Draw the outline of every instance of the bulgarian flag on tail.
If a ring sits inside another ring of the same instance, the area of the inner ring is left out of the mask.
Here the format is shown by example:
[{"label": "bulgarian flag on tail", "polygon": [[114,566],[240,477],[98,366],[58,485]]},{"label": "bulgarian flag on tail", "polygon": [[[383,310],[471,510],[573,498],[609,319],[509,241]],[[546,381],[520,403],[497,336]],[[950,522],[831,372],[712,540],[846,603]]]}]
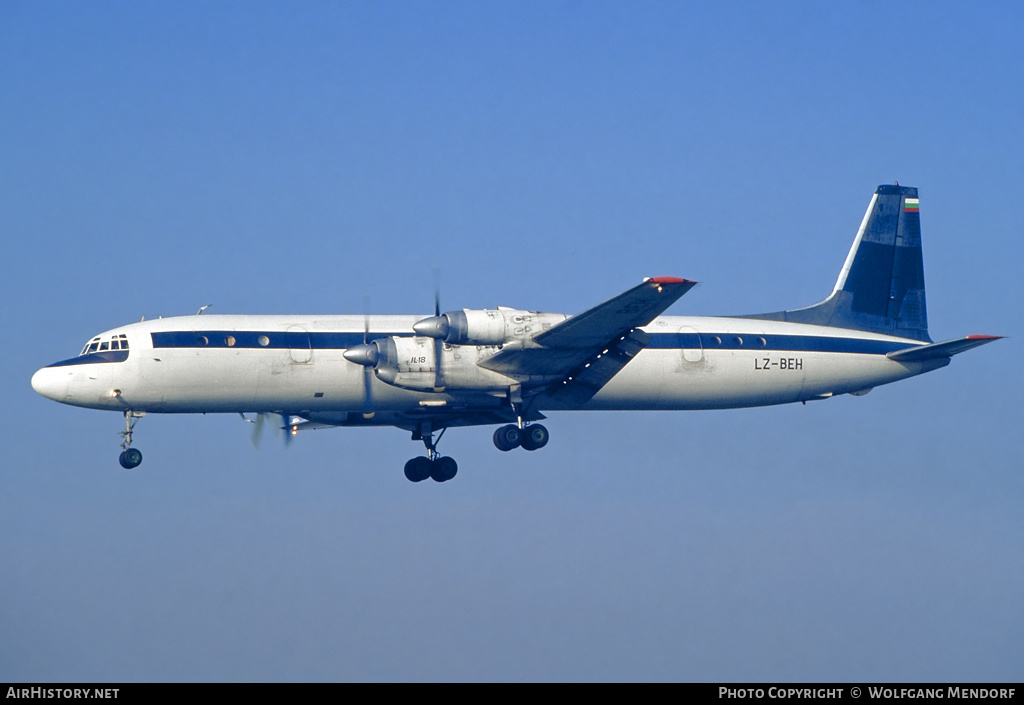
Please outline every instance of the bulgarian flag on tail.
[{"label": "bulgarian flag on tail", "polygon": [[904,204],[904,208],[905,212],[911,213],[909,212],[918,213],[919,211],[919,198],[906,198]]}]

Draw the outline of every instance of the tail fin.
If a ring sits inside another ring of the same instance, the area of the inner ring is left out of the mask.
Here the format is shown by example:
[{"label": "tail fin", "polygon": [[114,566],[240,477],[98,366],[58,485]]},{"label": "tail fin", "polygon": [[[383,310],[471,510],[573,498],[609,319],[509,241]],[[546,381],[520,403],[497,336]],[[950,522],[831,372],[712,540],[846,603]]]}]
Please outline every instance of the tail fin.
[{"label": "tail fin", "polygon": [[931,342],[928,332],[917,188],[894,185],[880,185],[876,190],[833,291],[827,299],[810,307],[773,313],[744,316],[748,318],[788,321],[874,332]]}]

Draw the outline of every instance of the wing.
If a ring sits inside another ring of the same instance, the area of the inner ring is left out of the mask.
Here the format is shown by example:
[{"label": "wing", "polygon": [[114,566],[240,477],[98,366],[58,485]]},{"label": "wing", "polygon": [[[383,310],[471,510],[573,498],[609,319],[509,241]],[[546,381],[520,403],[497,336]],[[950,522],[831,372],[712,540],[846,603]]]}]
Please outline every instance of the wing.
[{"label": "wing", "polygon": [[639,327],[647,325],[694,286],[696,282],[670,277],[648,278],[640,285],[536,335],[528,344],[522,347],[508,347],[478,364],[500,373],[562,378],[562,387],[578,396],[590,397],[624,367],[651,340]]},{"label": "wing", "polygon": [[697,282],[669,277],[647,278],[643,283],[611,299],[569,319],[536,336],[533,341],[547,348],[566,348],[597,347],[602,346],[625,332],[648,324],[691,289]]}]

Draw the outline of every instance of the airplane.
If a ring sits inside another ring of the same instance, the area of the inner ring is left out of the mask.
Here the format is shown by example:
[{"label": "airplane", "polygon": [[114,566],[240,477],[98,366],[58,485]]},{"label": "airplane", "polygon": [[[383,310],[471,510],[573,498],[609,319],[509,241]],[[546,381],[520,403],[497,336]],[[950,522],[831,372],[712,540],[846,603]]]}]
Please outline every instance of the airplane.
[{"label": "airplane", "polygon": [[677,277],[652,277],[601,304],[573,316],[505,308],[441,312],[436,294],[434,315],[201,315],[169,317],[123,325],[90,338],[78,355],[36,371],[30,383],[44,397],[73,406],[118,411],[125,419],[119,463],[128,470],[142,463],[142,453],[132,445],[135,423],[144,415],[166,413],[236,413],[259,428],[271,417],[291,436],[304,430],[334,427],[395,426],[425,445],[426,454],[407,461],[403,473],[412,482],[452,480],[458,469],[456,461],[436,450],[441,437],[451,427],[497,425],[492,441],[500,451],[537,450],[547,445],[546,412],[574,410],[689,410],[739,408],[821,400],[845,394],[862,396],[873,388],[944,367],[954,355],[1001,338],[978,334],[936,343],[928,335],[917,188],[883,184],[875,190],[831,295],[813,306],[778,312],[728,317],[666,316],[662,313],[697,284]]}]

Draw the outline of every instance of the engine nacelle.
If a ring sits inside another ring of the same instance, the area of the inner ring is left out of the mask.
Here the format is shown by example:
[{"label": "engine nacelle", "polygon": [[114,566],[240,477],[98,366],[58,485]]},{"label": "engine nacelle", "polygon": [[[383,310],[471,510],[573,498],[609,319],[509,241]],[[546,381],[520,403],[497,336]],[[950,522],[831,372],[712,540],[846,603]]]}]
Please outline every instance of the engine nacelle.
[{"label": "engine nacelle", "polygon": [[379,380],[393,386],[419,391],[457,390],[487,392],[499,392],[523,381],[483,367],[477,363],[497,352],[491,346],[477,345],[451,345],[426,336],[394,336],[379,339],[345,350],[344,357],[348,360],[372,369]]},{"label": "engine nacelle", "polygon": [[442,340],[453,345],[501,345],[515,341],[524,341],[566,319],[564,314],[547,314],[504,308],[493,310],[473,310],[467,309],[446,313],[421,320],[412,327],[420,335]]},{"label": "engine nacelle", "polygon": [[389,384],[406,388],[429,391],[437,387],[437,363],[434,339],[426,337],[389,337],[384,339],[373,341],[379,352],[374,369],[378,378]]},{"label": "engine nacelle", "polygon": [[449,322],[449,331],[444,340],[451,344],[493,345],[503,344],[506,340],[506,323],[505,318],[500,311],[496,310],[465,310],[443,314]]}]

